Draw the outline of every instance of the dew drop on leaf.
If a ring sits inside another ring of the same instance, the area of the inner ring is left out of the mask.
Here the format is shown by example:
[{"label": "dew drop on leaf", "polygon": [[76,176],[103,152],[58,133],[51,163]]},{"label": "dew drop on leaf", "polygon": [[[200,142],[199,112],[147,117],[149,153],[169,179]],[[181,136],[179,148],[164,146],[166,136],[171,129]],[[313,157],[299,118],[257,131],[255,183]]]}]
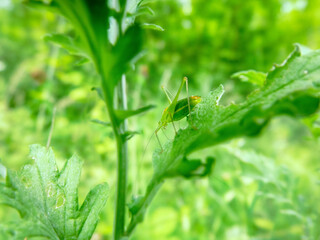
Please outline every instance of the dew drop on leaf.
[{"label": "dew drop on leaf", "polygon": [[56,190],[53,183],[51,182],[47,185],[46,190],[47,197],[52,197],[56,195]]},{"label": "dew drop on leaf", "polygon": [[30,188],[32,184],[30,179],[25,176],[23,176],[21,180],[21,181],[23,184],[25,188]]},{"label": "dew drop on leaf", "polygon": [[55,208],[57,209],[63,206],[65,202],[65,200],[64,193],[63,195],[62,193],[58,195],[57,198],[56,203],[56,207]]}]

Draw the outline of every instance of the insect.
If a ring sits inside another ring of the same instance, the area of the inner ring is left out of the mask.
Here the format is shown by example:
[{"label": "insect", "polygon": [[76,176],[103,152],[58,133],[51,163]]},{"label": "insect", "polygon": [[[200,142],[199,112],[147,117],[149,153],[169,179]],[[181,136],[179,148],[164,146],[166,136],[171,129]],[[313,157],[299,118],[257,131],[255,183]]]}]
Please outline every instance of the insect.
[{"label": "insect", "polygon": [[[163,110],[162,116],[159,122],[158,121],[158,126],[156,130],[155,129],[155,134],[161,148],[161,150],[163,150],[162,146],[157,134],[160,129],[166,127],[168,123],[172,123],[176,134],[177,132],[174,123],[175,121],[179,121],[185,117],[187,117],[197,104],[201,102],[201,97],[199,96],[190,96],[189,98],[188,89],[188,81],[187,77],[184,77],[176,94],[173,100],[171,101],[167,91],[162,87],[170,103],[168,107]],[[187,97],[180,100],[178,100],[181,90],[186,82]]]}]

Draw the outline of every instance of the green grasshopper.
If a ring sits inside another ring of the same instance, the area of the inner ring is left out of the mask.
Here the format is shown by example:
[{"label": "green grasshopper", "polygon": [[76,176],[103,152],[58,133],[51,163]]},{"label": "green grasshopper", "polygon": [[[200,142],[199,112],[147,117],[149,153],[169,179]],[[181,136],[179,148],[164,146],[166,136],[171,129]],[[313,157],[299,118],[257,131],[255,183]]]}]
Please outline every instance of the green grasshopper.
[{"label": "green grasshopper", "polygon": [[[178,121],[184,118],[185,117],[187,117],[197,104],[201,102],[201,97],[199,96],[190,96],[189,98],[188,89],[188,80],[185,76],[182,80],[181,84],[172,102],[167,91],[162,87],[169,101],[170,105],[166,108],[164,110],[162,114],[162,116],[159,122],[158,121],[158,126],[156,130],[155,129],[155,134],[161,148],[161,150],[163,150],[162,146],[157,134],[158,132],[161,128],[166,128],[167,124],[171,122],[175,131],[176,134],[177,132],[174,123],[174,121]],[[183,87],[184,83],[186,83],[187,97],[180,100],[178,100],[181,91]]]}]

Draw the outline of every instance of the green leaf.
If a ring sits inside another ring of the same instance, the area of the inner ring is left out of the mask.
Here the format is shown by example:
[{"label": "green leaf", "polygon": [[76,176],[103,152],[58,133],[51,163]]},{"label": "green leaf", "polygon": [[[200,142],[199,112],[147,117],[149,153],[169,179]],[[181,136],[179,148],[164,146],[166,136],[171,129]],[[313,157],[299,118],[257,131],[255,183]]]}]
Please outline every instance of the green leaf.
[{"label": "green leaf", "polygon": [[234,74],[230,77],[238,79],[244,82],[249,82],[256,85],[261,86],[259,87],[263,86],[266,79],[266,73],[260,72],[253,70],[249,70],[245,71],[241,71]]},{"label": "green leaf", "polygon": [[154,105],[147,105],[147,106],[139,108],[140,109],[132,110],[116,110],[115,113],[117,117],[120,121],[122,121],[128,118],[145,112],[150,110],[156,106]]},{"label": "green leaf", "polygon": [[315,138],[320,137],[320,112],[318,112],[318,113],[311,116],[305,119],[304,120],[303,122],[307,125],[310,130]]},{"label": "green leaf", "polygon": [[[126,28],[114,45],[109,42],[108,28],[113,30],[113,25],[117,30],[117,24],[110,25],[109,20],[113,14],[115,22],[122,18],[125,10],[124,8],[118,12],[109,9],[107,0],[79,0],[75,1],[57,0],[53,0],[47,4],[34,0],[26,0],[28,6],[37,6],[42,5],[49,9],[59,13],[67,19],[68,19],[74,28],[74,39],[65,34],[55,34],[47,35],[46,39],[54,42],[67,50],[72,54],[81,56],[92,61],[98,74],[101,79],[102,87],[104,92],[108,97],[107,101],[113,102],[114,89],[123,74],[133,65],[136,60],[142,56],[141,52],[143,39],[141,26],[137,24],[129,24],[134,21],[125,22]],[[141,8],[148,11],[148,8]],[[109,106],[114,106],[111,102]]]},{"label": "green leaf", "polygon": [[[147,188],[147,192],[142,201],[141,207],[135,210],[128,228],[127,234],[130,234],[135,225],[142,220],[147,207],[166,177],[179,169],[177,166],[182,166],[185,171],[194,169],[199,166],[199,162],[193,162],[184,166],[183,162],[187,155],[200,149],[216,145],[241,136],[254,136],[260,133],[263,128],[270,120],[276,116],[285,114],[296,117],[306,116],[314,113],[319,109],[320,57],[320,50],[302,54],[298,45],[292,53],[281,65],[275,65],[272,70],[268,72],[265,84],[259,89],[252,92],[244,102],[237,104],[231,104],[227,106],[218,105],[224,91],[222,84],[207,96],[202,98],[202,100],[191,113],[191,117],[188,118],[189,125],[184,129],[180,129],[177,133],[174,139],[164,144],[163,149],[158,149],[154,152],[153,157],[154,175]],[[271,174],[270,176],[265,176],[260,180],[268,182],[275,181]],[[263,165],[259,168],[253,165],[259,173],[263,172]]]},{"label": "green leaf", "polygon": [[143,196],[132,196],[132,200],[131,201],[128,205],[129,210],[132,215],[135,215],[142,206],[143,204]]},{"label": "green leaf", "polygon": [[78,188],[82,164],[79,158],[75,155],[67,161],[60,172],[57,168],[53,151],[39,145],[32,145],[30,148],[30,156],[35,161],[34,164],[24,166],[22,170],[16,173],[8,169],[7,182],[4,184],[0,183],[0,203],[8,205],[18,210],[22,218],[18,223],[14,223],[13,239],[22,239],[26,237],[39,236],[47,237],[51,239],[90,239],[98,221],[100,213],[108,198],[108,188],[107,184],[99,185],[90,191],[80,209],[78,203]]},{"label": "green leaf", "polygon": [[142,31],[139,25],[136,24],[129,27],[124,34],[116,43],[112,50],[112,63],[111,70],[110,74],[115,81],[114,84],[121,79],[122,74],[126,72],[130,65],[140,53],[142,48]]},{"label": "green leaf", "polygon": [[141,25],[143,26],[142,27],[145,29],[149,29],[157,31],[162,31],[166,30],[164,29],[160,26],[155,24],[145,23]]},{"label": "green leaf", "polygon": [[109,51],[110,49],[110,45],[108,39],[108,33],[107,29],[109,25],[109,11],[106,0],[79,0],[75,1],[53,0],[49,3],[45,4],[35,0],[27,0],[26,3],[30,6],[37,6],[41,5],[59,13],[69,20],[75,29],[76,37],[74,40],[66,35],[58,34],[52,34],[47,36],[46,39],[54,42],[67,49],[71,54],[80,55],[93,61],[98,69],[101,62],[107,62],[110,57]]},{"label": "green leaf", "polygon": [[127,131],[122,135],[125,140],[128,141],[129,140],[133,137],[138,134],[142,134],[141,133],[140,131]]},{"label": "green leaf", "polygon": [[108,185],[105,183],[97,186],[89,192],[84,202],[79,211],[79,215],[77,223],[77,227],[78,239],[90,239],[95,229],[99,219],[99,215],[106,203],[109,190]]},{"label": "green leaf", "polygon": [[79,44],[75,42],[75,40],[68,36],[63,34],[47,34],[44,38],[45,41],[49,41],[54,43],[63,48],[67,50],[70,54],[84,57],[85,60],[88,61],[88,56],[81,48],[76,45]]},{"label": "green leaf", "polygon": [[80,66],[85,64],[91,61],[87,58],[82,58],[80,59],[76,62],[75,62],[74,66]]},{"label": "green leaf", "polygon": [[294,44],[298,47],[299,47],[300,51],[301,51],[302,55],[307,54],[313,51],[312,49],[304,45],[297,43]]},{"label": "green leaf", "polygon": [[130,17],[137,17],[143,15],[154,15],[154,11],[149,7],[148,6],[144,6],[142,7],[138,7],[138,8],[136,12],[131,14],[129,12],[128,15]]},{"label": "green leaf", "polygon": [[91,122],[103,125],[104,126],[110,127],[111,126],[111,122],[107,122],[96,119],[92,119]]},{"label": "green leaf", "polygon": [[0,224],[0,239],[10,239],[10,231],[7,226]]},{"label": "green leaf", "polygon": [[91,89],[92,91],[96,91],[98,95],[101,100],[105,101],[103,92],[101,88],[97,87],[92,87]]},{"label": "green leaf", "polygon": [[6,175],[7,171],[4,165],[2,165],[1,159],[0,161],[0,178],[5,178],[7,174]]},{"label": "green leaf", "polygon": [[265,183],[270,183],[277,187],[281,187],[281,180],[279,168],[280,167],[276,166],[273,160],[264,156],[253,151],[247,151],[236,149],[231,148],[227,148],[227,152],[240,161],[242,170],[242,175],[246,176]]},{"label": "green leaf", "polygon": [[22,0],[22,3],[26,4],[28,6],[36,9],[43,10],[57,11],[57,10],[51,0],[46,1],[36,0]]},{"label": "green leaf", "polygon": [[294,217],[298,219],[303,221],[305,220],[304,216],[303,216],[294,210],[290,209],[284,209],[280,211],[281,214],[288,215],[290,217]]},{"label": "green leaf", "polygon": [[182,176],[186,178],[197,177],[204,177],[210,174],[212,170],[212,166],[214,165],[215,161],[215,159],[211,157],[207,157],[206,161],[204,164],[200,159],[188,160],[185,156],[184,158],[179,164],[177,167],[171,170],[166,173],[165,178],[170,178],[180,176]]},{"label": "green leaf", "polygon": [[270,120],[277,115],[288,114],[295,117],[306,116],[314,113],[319,107],[319,90],[314,83],[320,81],[319,77],[320,71],[320,51],[314,51],[302,56],[300,50],[297,46],[294,51],[282,65],[275,66],[267,75],[266,83],[263,88],[255,91],[248,96],[247,100],[237,105],[233,104],[226,106],[219,105],[219,101],[224,91],[222,86],[213,91],[198,104],[195,110],[191,114],[193,118],[189,118],[189,126],[185,129],[180,129],[175,137],[174,141],[168,141],[165,145],[163,151],[157,150],[153,156],[153,162],[155,170],[155,175],[160,176],[183,159],[183,157],[194,151],[221,143],[231,139],[243,136],[252,136],[257,135]]}]

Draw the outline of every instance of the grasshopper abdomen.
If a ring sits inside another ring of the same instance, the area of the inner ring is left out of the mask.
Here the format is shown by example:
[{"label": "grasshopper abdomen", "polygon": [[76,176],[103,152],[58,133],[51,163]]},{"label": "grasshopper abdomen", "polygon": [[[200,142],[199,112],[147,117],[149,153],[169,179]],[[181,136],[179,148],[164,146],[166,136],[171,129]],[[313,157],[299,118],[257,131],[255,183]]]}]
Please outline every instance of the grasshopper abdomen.
[{"label": "grasshopper abdomen", "polygon": [[[182,119],[190,114],[189,109],[188,102],[188,98],[182,98],[184,99],[179,100],[176,105],[172,120],[174,121],[178,121]],[[194,111],[193,110],[197,104],[201,102],[201,97],[199,96],[191,96],[189,97],[190,111]]]}]

